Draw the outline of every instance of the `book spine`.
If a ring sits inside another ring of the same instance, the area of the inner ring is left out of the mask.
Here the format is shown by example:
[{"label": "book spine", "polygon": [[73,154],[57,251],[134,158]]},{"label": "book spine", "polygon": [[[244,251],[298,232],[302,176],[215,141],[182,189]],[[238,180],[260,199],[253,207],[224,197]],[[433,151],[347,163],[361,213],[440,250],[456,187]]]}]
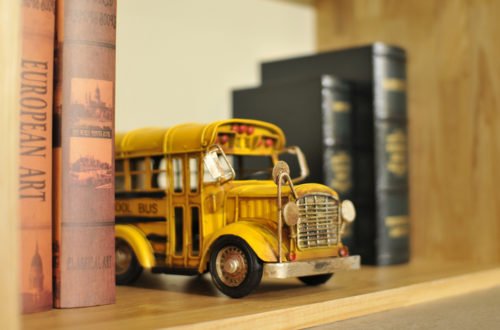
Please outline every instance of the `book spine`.
[{"label": "book spine", "polygon": [[376,227],[377,225],[376,250],[376,263],[380,265],[403,263],[409,261],[409,232],[410,228],[408,198],[408,151],[406,101],[406,84],[405,61],[403,54],[393,53],[385,49],[379,51],[376,47],[385,47],[381,45],[375,45],[374,61],[375,153]]},{"label": "book spine", "polygon": [[116,0],[100,1],[57,0],[57,27],[57,66],[54,116],[56,128],[54,143],[55,196],[54,201],[55,224],[54,233],[55,307],[62,308],[89,306],[113,303],[115,299],[114,232],[114,132],[116,9]]},{"label": "book spine", "polygon": [[52,308],[52,190],[52,118],[55,11],[55,0],[44,1],[23,1],[21,6],[22,24],[22,39],[20,69],[20,96],[19,103],[20,109],[19,162],[19,190],[21,259],[21,290],[22,312],[29,313],[47,310]]},{"label": "book spine", "polygon": [[[341,199],[353,199],[353,170],[351,132],[351,115],[352,107],[350,95],[350,90],[348,84],[330,75],[324,75],[321,80],[322,88],[321,92],[322,98],[322,115],[323,143],[324,147],[323,158],[323,171],[324,183],[330,187],[338,193]],[[355,246],[353,224],[351,223],[344,227],[342,238],[343,244],[350,248]]]},{"label": "book spine", "polygon": [[19,228],[18,171],[19,161],[18,157],[19,143],[19,101],[20,79],[21,13],[20,1],[12,0],[0,0],[0,110],[0,149],[5,160],[0,164],[0,241],[2,245],[0,249],[0,260],[2,267],[0,274],[0,295],[2,301],[0,311],[0,329],[20,329],[20,314],[21,310],[19,285],[20,281]]},{"label": "book spine", "polygon": [[353,254],[359,254],[363,264],[376,264],[376,248],[375,197],[374,129],[374,113],[372,83],[366,86],[355,85],[352,87],[354,96],[353,101],[353,133],[352,137],[353,149],[353,173],[354,178],[353,199],[356,209],[356,219],[353,224],[354,230],[355,244],[351,249]]}]

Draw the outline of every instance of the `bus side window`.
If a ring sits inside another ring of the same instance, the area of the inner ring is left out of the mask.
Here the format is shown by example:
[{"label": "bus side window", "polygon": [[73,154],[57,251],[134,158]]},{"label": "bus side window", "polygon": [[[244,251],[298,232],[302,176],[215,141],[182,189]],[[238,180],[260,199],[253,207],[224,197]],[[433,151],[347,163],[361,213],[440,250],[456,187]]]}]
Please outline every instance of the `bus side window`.
[{"label": "bus side window", "polygon": [[152,175],[151,188],[156,189],[167,189],[166,160],[165,156],[156,156],[152,158],[151,163],[152,169],[151,167]]},{"label": "bus side window", "polygon": [[146,160],[143,158],[132,158],[129,160],[131,179],[131,190],[142,190],[146,189]]},{"label": "bus side window", "polygon": [[173,184],[174,192],[179,193],[183,191],[183,159],[179,157],[175,157],[177,158],[173,158]]},{"label": "bus side window", "polygon": [[191,252],[192,256],[199,256],[200,250],[200,221],[199,208],[196,206],[192,207],[191,208],[191,242],[192,240]]},{"label": "bus side window", "polygon": [[184,211],[183,207],[175,207],[174,209],[175,233],[175,254],[178,255],[182,255],[183,249],[183,242],[184,224],[183,226],[184,220]]},{"label": "bus side window", "polygon": [[199,158],[195,156],[193,156],[189,158],[189,170],[190,176],[189,174],[190,180],[190,192],[197,192],[198,190],[198,185],[199,171],[198,166],[199,162]]},{"label": "bus side window", "polygon": [[122,159],[116,159],[115,162],[115,190],[118,191],[124,191],[125,189],[125,179],[124,164],[124,160]]}]

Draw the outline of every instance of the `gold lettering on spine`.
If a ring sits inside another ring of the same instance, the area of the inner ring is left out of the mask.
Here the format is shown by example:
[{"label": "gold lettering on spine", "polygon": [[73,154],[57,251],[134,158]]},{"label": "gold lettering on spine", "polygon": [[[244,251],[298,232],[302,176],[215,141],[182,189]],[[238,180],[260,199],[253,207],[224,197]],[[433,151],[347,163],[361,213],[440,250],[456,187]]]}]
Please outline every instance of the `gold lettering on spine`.
[{"label": "gold lettering on spine", "polygon": [[333,101],[331,105],[331,108],[333,112],[349,112],[351,108],[349,103],[348,102],[338,101]]},{"label": "gold lettering on spine", "polygon": [[345,193],[352,187],[352,183],[351,178],[352,177],[351,170],[351,159],[350,155],[345,152],[340,152],[340,153],[333,155],[330,162],[333,175],[330,185],[333,189],[341,193]]},{"label": "gold lettering on spine", "polygon": [[404,92],[406,89],[406,84],[405,80],[397,78],[388,78],[383,81],[383,89],[389,91],[400,92]]},{"label": "gold lettering on spine", "polygon": [[395,238],[405,237],[408,236],[409,232],[409,220],[408,216],[389,216],[385,218],[385,224],[388,230],[389,234],[390,237]]},{"label": "gold lettering on spine", "polygon": [[391,133],[386,136],[386,143],[385,148],[388,155],[387,170],[393,174],[398,176],[402,176],[406,175],[407,171],[407,140],[405,132],[399,129]]}]

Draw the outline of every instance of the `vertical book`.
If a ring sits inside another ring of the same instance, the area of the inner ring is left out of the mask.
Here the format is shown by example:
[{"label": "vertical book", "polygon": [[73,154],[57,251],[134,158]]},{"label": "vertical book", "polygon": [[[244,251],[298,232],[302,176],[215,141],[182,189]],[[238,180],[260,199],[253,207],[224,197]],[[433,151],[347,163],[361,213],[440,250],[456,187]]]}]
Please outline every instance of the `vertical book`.
[{"label": "vertical book", "polygon": [[62,308],[108,304],[115,302],[114,251],[114,132],[116,1],[96,1],[58,0],[56,20],[56,85],[54,115],[55,130],[54,141],[54,171],[55,177],[54,204],[55,222],[54,229],[55,307]]},{"label": "vertical book", "polygon": [[[406,97],[406,56],[403,49],[381,43],[376,43],[371,45],[327,52],[314,55],[263,63],[261,67],[262,86],[300,80],[326,73],[332,74],[349,82],[353,92],[352,131],[353,162],[352,169],[354,175],[353,186],[353,199],[356,205],[358,216],[353,228],[355,241],[353,252],[361,255],[363,263],[383,265],[407,262],[409,258],[409,217],[408,194],[407,141]],[[313,131],[319,127],[308,127]]]},{"label": "vertical book", "polygon": [[45,1],[22,1],[21,9],[22,21],[22,38],[20,68],[20,95],[19,104],[20,108],[19,161],[19,188],[21,260],[21,287],[22,313],[29,313],[52,309],[52,161],[52,117],[54,42],[55,18],[55,0]]}]

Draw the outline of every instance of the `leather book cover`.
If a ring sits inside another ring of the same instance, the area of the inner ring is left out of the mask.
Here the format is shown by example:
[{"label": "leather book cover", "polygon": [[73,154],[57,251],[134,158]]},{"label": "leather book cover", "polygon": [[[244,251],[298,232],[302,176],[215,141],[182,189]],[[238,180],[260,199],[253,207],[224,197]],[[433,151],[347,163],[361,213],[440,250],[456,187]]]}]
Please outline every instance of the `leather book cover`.
[{"label": "leather book cover", "polygon": [[262,86],[269,86],[303,80],[326,73],[331,74],[349,83],[352,91],[352,145],[353,199],[357,212],[357,218],[353,225],[355,241],[351,252],[361,255],[361,259],[364,264],[376,264],[380,265],[401,263],[409,260],[409,225],[406,113],[406,56],[403,49],[381,43],[376,43],[371,45],[335,50],[312,55],[285,59],[262,63],[261,68]]},{"label": "leather book cover", "polygon": [[54,232],[55,306],[61,308],[89,306],[115,303],[114,222],[114,128],[115,76],[116,6],[115,0],[101,1],[57,0],[56,29],[56,89],[54,113],[55,132],[54,139],[54,171],[55,175],[54,206],[55,219]]},{"label": "leather book cover", "polygon": [[408,169],[408,151],[406,97],[406,85],[405,58],[404,54],[395,54],[383,46],[374,51],[374,65],[375,143],[376,173],[375,171],[376,193],[378,242],[377,247],[377,264],[383,265],[407,262],[410,256],[409,237],[410,224],[409,220]]},{"label": "leather book cover", "polygon": [[[351,130],[352,132],[352,114],[351,91],[348,83],[330,75],[322,75],[322,120],[324,149],[323,158],[323,172],[324,177],[323,182],[337,192],[342,200],[346,199],[353,200],[353,168]],[[343,243],[349,247],[353,247],[355,244],[354,240],[353,223],[345,225],[342,239]]]},{"label": "leather book cover", "polygon": [[20,87],[19,112],[20,124],[19,147],[19,187],[20,241],[21,291],[22,313],[30,313],[52,309],[52,163],[52,117],[55,10],[55,0],[21,2],[22,28],[22,39],[20,69]]}]

